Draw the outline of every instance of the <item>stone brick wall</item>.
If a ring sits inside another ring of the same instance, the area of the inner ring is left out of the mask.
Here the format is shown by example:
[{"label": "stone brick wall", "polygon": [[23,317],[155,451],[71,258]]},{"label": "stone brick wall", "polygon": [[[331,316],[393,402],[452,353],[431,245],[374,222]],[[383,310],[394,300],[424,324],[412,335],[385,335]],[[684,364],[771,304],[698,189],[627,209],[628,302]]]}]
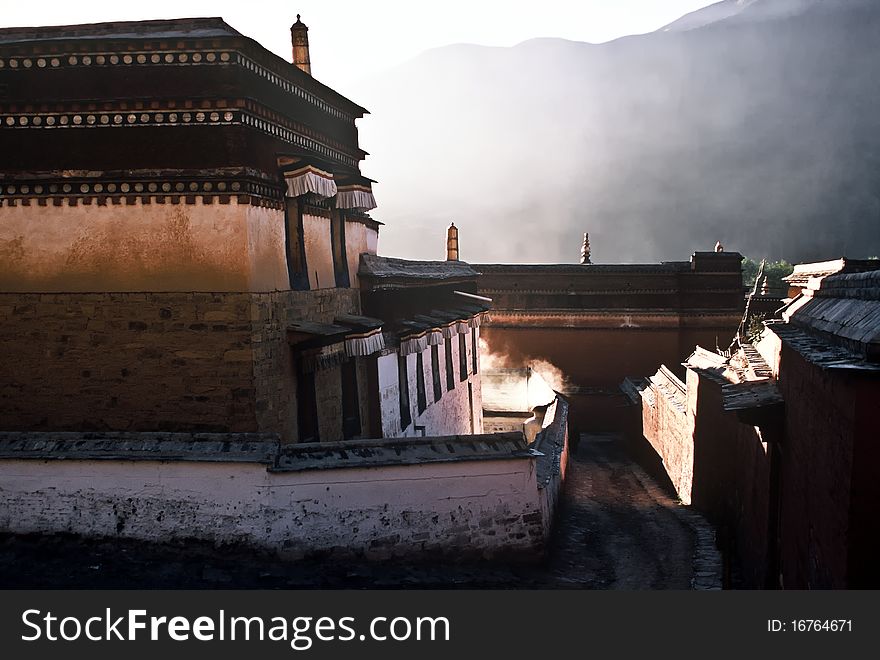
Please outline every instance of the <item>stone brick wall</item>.
[{"label": "stone brick wall", "polygon": [[[338,314],[359,312],[358,292],[350,289],[330,289],[312,292],[283,291],[267,293],[104,293],[0,294],[0,430],[158,430],[269,431],[281,433],[285,441],[296,441],[296,384],[285,327],[295,319],[307,318],[330,323]],[[322,438],[341,439],[339,415],[340,372],[338,367],[316,375]]]},{"label": "stone brick wall", "polygon": [[247,293],[131,293],[19,294],[0,293],[0,428],[8,430],[172,430],[256,431],[251,338],[250,297]]},{"label": "stone brick wall", "polygon": [[[252,295],[251,315],[253,322],[254,384],[256,399],[257,430],[280,432],[283,442],[296,442],[298,438],[295,367],[291,350],[287,342],[286,327],[296,319],[306,319],[329,324],[340,314],[358,314],[360,310],[359,295],[355,289],[324,289],[316,291],[282,291]],[[319,431],[323,440],[338,440],[342,438],[341,421],[341,377],[339,367],[317,372],[315,379],[318,398]],[[359,392],[362,412],[367,408],[365,379],[359,373]]]}]

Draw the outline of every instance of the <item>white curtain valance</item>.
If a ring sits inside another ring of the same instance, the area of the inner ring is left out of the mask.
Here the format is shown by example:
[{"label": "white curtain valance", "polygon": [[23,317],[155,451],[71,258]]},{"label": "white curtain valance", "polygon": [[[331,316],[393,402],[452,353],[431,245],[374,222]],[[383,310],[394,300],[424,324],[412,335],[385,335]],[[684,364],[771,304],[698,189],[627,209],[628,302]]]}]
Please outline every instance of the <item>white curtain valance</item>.
[{"label": "white curtain valance", "polygon": [[336,202],[336,207],[340,209],[350,209],[364,211],[368,211],[377,207],[376,202],[370,187],[362,185],[346,185],[338,187]]},{"label": "white curtain valance", "polygon": [[400,355],[404,356],[415,353],[419,353],[427,348],[428,342],[427,333],[422,333],[418,335],[410,336],[401,340],[400,347]]},{"label": "white curtain valance", "polygon": [[349,336],[345,338],[345,351],[347,356],[352,357],[359,357],[368,356],[380,351],[385,348],[385,344],[384,337],[380,329],[376,329],[375,331],[361,335]]},{"label": "white curtain valance", "polygon": [[456,322],[452,322],[448,324],[441,327],[441,332],[444,338],[449,339],[458,334]]},{"label": "white curtain valance", "polygon": [[428,335],[428,345],[432,346],[437,345],[442,345],[444,337],[442,331],[438,329],[432,329]]},{"label": "white curtain valance", "polygon": [[287,182],[287,197],[297,197],[310,193],[322,198],[330,198],[337,194],[338,190],[332,174],[310,165],[284,174]]},{"label": "white curtain valance", "polygon": [[456,324],[456,330],[458,334],[467,334],[469,331],[469,324],[467,320],[459,320]]}]

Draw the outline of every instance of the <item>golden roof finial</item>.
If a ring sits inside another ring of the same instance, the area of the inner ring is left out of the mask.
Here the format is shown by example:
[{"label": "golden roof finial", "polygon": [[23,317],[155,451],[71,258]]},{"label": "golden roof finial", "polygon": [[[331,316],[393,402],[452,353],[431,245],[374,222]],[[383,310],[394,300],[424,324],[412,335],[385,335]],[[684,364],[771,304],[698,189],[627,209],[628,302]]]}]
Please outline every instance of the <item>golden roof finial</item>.
[{"label": "golden roof finial", "polygon": [[580,263],[583,265],[591,265],[591,250],[589,238],[589,234],[585,232],[583,236],[583,242],[581,252],[581,259]]}]

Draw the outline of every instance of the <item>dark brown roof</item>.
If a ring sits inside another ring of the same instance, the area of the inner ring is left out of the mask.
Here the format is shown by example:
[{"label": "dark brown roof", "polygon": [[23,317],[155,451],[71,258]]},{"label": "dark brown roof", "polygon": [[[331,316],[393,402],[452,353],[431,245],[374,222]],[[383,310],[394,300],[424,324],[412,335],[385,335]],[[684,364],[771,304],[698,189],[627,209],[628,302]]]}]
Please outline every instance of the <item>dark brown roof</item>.
[{"label": "dark brown roof", "polygon": [[843,257],[838,259],[821,262],[805,263],[795,265],[792,273],[782,279],[790,284],[802,287],[806,286],[810,278],[821,277],[839,273],[855,273],[880,269],[880,260],[859,260]]},{"label": "dark brown roof", "polygon": [[20,43],[34,41],[93,39],[189,38],[205,38],[242,35],[219,17],[209,18],[187,18],[181,19],[111,22],[74,25],[0,28],[0,44]]},{"label": "dark brown roof", "polygon": [[880,360],[880,270],[857,273],[828,275],[817,286],[811,286],[782,310],[782,318],[794,326],[822,335],[826,339],[873,360]]},{"label": "dark brown roof", "polygon": [[253,39],[241,34],[219,17],[111,22],[72,25],[0,28],[0,46],[23,47],[31,43],[77,41],[115,41],[165,39],[216,39],[237,40],[235,45],[243,49],[292,83],[313,93],[356,118],[369,114],[367,110],[269,50]]},{"label": "dark brown roof", "polygon": [[793,349],[811,363],[823,369],[845,371],[873,372],[880,375],[880,363],[872,362],[844,346],[833,343],[816,333],[806,331],[788,323],[778,322],[766,322],[766,327],[780,338],[782,342]]},{"label": "dark brown roof", "polygon": [[762,380],[722,385],[722,404],[725,411],[747,410],[777,406],[785,402],[775,383],[769,380]]},{"label": "dark brown roof", "polygon": [[270,433],[195,433],[161,432],[0,432],[0,459],[71,460],[184,461],[241,462],[273,463],[280,447],[279,435]]},{"label": "dark brown roof", "polygon": [[446,436],[427,438],[395,438],[300,444],[283,446],[277,465],[272,471],[300,471],[309,470],[372,467],[384,465],[404,465],[481,460],[520,459],[532,457],[522,433],[496,433],[491,434],[460,436]]},{"label": "dark brown roof", "polygon": [[477,273],[469,264],[459,261],[417,261],[386,257],[364,253],[360,257],[360,264],[358,273],[360,277],[377,280],[424,281],[437,282],[474,279],[477,277]]}]

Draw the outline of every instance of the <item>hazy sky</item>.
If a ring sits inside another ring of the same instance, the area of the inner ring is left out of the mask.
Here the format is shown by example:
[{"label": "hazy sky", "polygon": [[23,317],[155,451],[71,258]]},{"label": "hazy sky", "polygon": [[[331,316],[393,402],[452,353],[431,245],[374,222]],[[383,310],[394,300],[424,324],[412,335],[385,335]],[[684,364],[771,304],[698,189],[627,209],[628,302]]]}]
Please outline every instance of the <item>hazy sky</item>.
[{"label": "hazy sky", "polygon": [[519,0],[448,0],[429,2],[414,0],[289,0],[284,2],[260,0],[216,0],[211,2],[180,0],[150,0],[143,2],[45,0],[41,2],[17,2],[1,0],[0,26],[15,26],[80,23],[194,16],[221,16],[235,28],[285,58],[290,58],[289,27],[299,12],[310,29],[311,60],[315,77],[343,92],[350,83],[405,61],[427,49],[462,42],[493,46],[510,46],[534,37],[555,37],[597,43],[628,35],[652,31],[690,11],[714,3],[710,0],[543,0],[539,2]]}]

